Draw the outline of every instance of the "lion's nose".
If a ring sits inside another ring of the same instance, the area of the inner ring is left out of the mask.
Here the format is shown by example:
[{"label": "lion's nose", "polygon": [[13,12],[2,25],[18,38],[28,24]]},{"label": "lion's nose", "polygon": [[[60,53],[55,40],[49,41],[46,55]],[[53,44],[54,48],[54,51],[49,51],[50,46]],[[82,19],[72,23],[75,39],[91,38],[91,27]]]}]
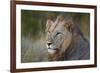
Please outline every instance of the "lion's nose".
[{"label": "lion's nose", "polygon": [[47,43],[48,47],[49,46],[53,43]]}]

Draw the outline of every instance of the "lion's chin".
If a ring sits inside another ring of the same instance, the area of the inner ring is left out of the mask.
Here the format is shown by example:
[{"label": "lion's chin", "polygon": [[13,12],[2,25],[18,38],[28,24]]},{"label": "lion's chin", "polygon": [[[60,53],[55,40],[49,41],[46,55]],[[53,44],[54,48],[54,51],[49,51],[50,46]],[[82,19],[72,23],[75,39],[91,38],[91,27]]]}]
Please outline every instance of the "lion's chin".
[{"label": "lion's chin", "polygon": [[48,53],[51,54],[55,54],[56,52],[56,50],[52,49],[48,49]]},{"label": "lion's chin", "polygon": [[54,54],[58,52],[59,49],[57,48],[53,49],[48,49],[48,53],[50,54]]}]

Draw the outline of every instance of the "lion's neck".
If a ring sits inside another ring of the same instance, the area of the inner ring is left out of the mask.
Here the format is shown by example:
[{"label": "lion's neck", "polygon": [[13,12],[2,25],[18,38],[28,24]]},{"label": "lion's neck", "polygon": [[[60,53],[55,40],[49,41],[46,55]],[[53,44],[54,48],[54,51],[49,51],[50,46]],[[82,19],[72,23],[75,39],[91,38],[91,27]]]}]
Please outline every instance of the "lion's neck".
[{"label": "lion's neck", "polygon": [[[79,35],[78,35],[76,36],[72,39],[72,40],[71,44],[66,51],[64,57],[64,59],[73,60],[85,59],[89,58],[86,56],[85,58],[86,53],[88,56],[90,54],[87,54],[88,51],[89,53],[89,44],[87,40],[85,40],[83,36]],[[84,56],[84,54],[85,54],[85,55]]]}]

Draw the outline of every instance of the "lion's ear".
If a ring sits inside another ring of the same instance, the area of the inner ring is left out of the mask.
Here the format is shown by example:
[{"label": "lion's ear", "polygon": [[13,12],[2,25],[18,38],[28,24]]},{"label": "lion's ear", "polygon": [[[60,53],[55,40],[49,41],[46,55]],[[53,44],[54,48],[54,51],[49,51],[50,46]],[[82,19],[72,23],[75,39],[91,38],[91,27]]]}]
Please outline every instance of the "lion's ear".
[{"label": "lion's ear", "polygon": [[48,31],[51,26],[52,24],[53,26],[53,21],[49,19],[48,19],[46,23],[46,31]]},{"label": "lion's ear", "polygon": [[68,21],[63,25],[66,27],[67,31],[68,29],[71,33],[73,26],[73,22],[70,20]]}]

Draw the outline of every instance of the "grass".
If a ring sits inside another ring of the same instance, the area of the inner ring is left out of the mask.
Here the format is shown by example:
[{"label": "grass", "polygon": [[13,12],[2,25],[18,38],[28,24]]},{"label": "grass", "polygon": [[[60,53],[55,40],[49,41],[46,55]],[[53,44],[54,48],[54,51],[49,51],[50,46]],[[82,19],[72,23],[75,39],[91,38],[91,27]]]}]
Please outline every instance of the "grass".
[{"label": "grass", "polygon": [[31,38],[27,37],[28,38],[22,37],[21,44],[21,61],[22,63],[33,62],[41,62],[48,61],[48,56],[46,47],[45,42],[45,41],[44,37],[39,38],[35,40]]}]

